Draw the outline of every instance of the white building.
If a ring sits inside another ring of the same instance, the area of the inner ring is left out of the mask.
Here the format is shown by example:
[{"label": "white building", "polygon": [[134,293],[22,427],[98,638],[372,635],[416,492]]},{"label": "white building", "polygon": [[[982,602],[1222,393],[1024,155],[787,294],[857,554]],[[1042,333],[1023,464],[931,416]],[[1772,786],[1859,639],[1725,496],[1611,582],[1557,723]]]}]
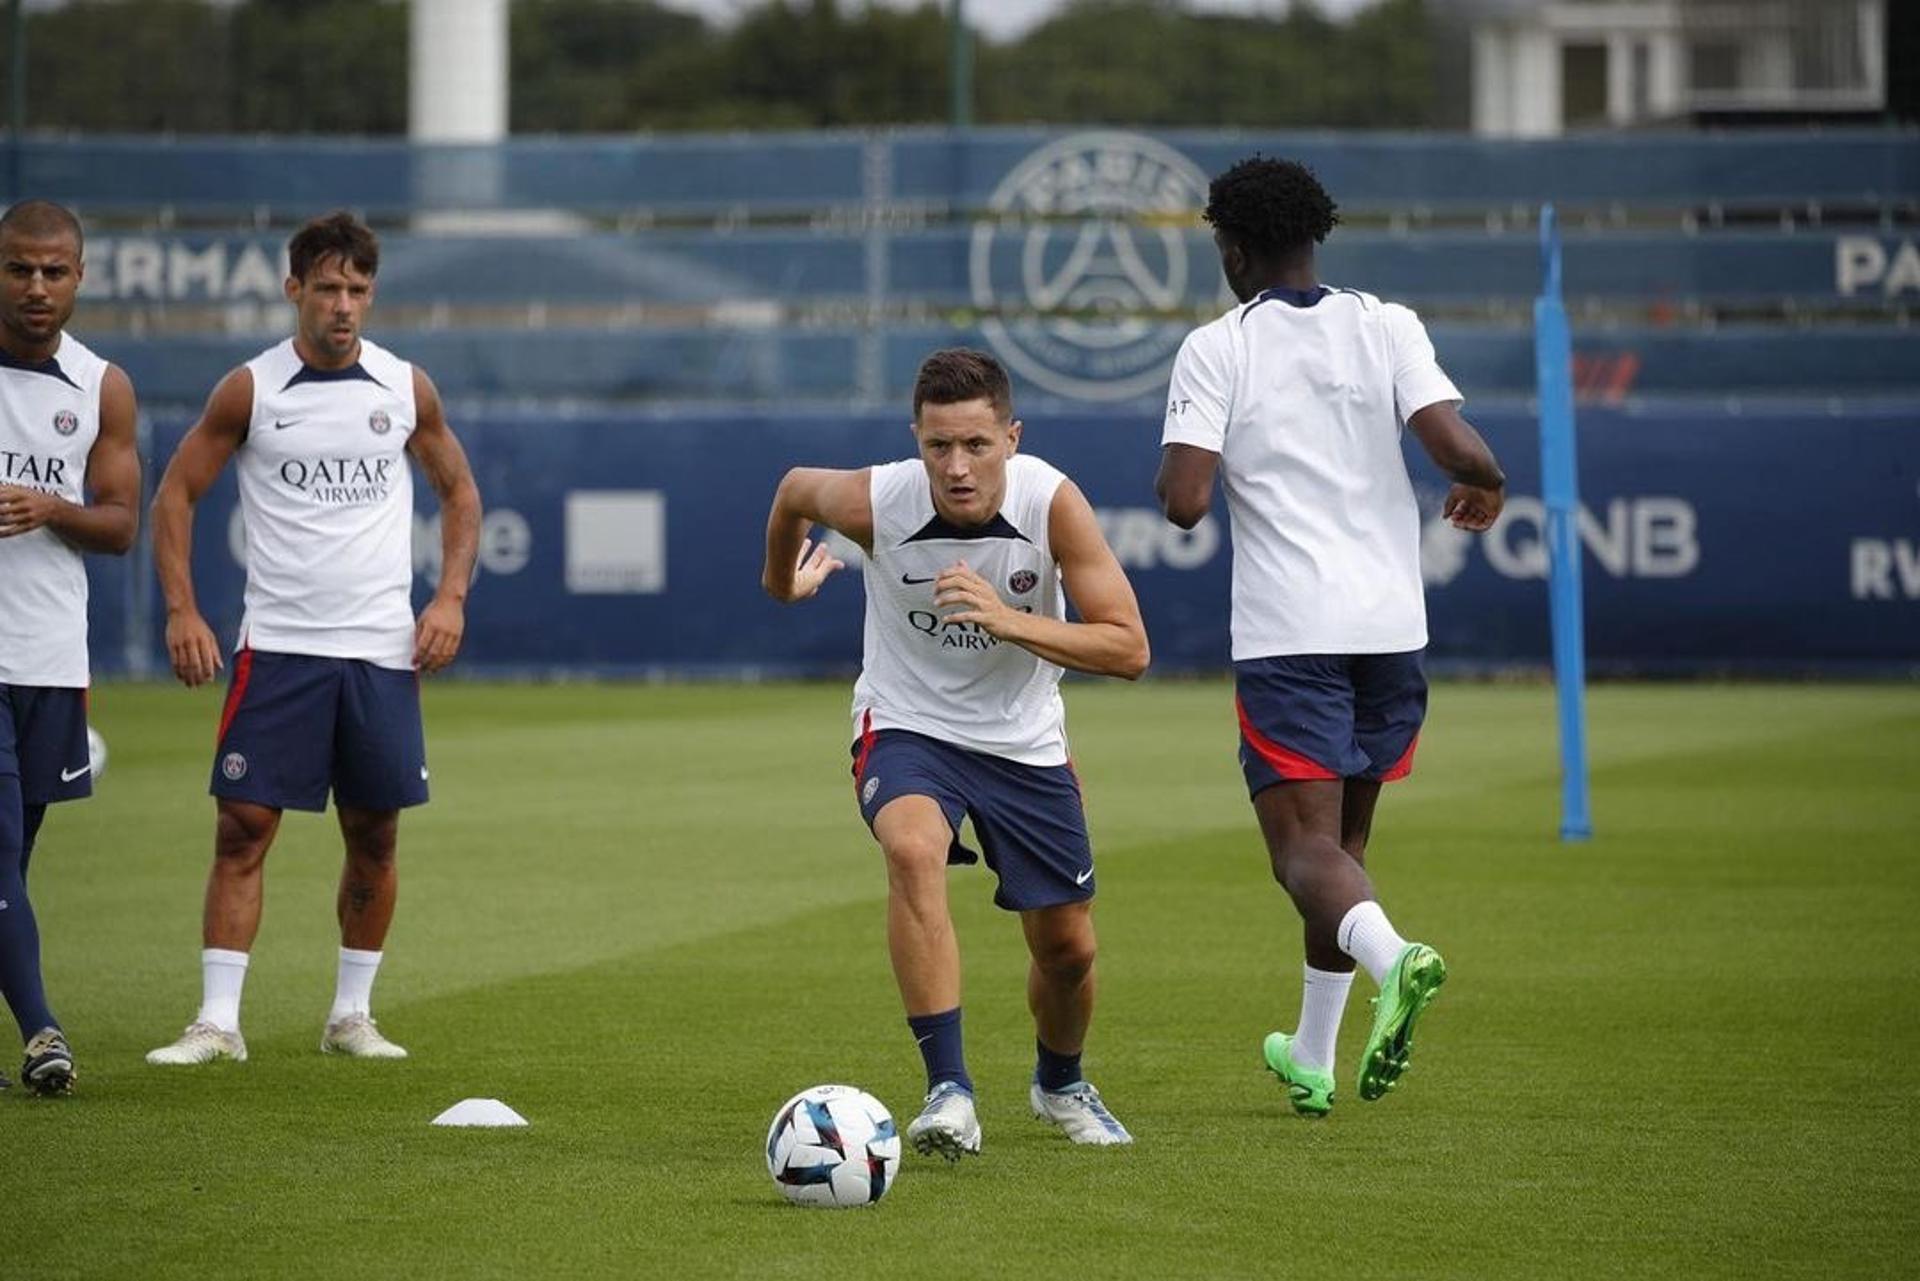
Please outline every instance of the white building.
[{"label": "white building", "polygon": [[1545,137],[1585,128],[1620,127],[1711,115],[1873,112],[1886,102],[1886,0],[1464,0],[1471,33],[1472,129],[1494,137]]}]

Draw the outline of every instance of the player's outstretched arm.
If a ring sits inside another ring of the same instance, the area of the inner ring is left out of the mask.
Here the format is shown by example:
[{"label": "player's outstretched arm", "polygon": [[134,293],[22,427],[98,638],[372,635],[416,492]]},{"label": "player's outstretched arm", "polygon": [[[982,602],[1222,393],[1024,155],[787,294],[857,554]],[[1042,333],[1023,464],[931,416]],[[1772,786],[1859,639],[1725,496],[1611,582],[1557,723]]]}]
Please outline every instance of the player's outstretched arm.
[{"label": "player's outstretched arm", "polygon": [[1417,410],[1407,422],[1436,466],[1453,482],[1443,508],[1443,515],[1459,528],[1482,532],[1493,524],[1503,509],[1505,478],[1489,446],[1451,401],[1442,401]]},{"label": "player's outstretched arm", "polygon": [[822,525],[854,541],[865,551],[871,552],[872,528],[870,469],[846,470],[797,467],[786,473],[777,489],[768,518],[762,584],[767,593],[785,604],[811,597],[828,575],[845,565],[830,554],[823,542],[816,546],[808,538],[814,525]]},{"label": "player's outstretched arm", "polygon": [[216,479],[243,442],[251,419],[253,391],[251,372],[243,367],[230,372],[214,389],[201,416],[181,442],[162,477],[151,509],[155,562],[167,608],[166,640],[173,671],[183,683],[192,688],[212,680],[222,665],[216,638],[197,609],[190,564],[194,506]]},{"label": "player's outstretched arm", "polygon": [[80,551],[122,555],[132,547],[137,531],[140,482],[135,430],[135,404],[131,383],[119,368],[109,365],[102,384],[97,438],[88,454],[86,487],[88,500],[78,504],[39,490],[0,484],[0,538],[14,537],[46,526]]},{"label": "player's outstretched arm", "polygon": [[417,366],[413,371],[416,423],[408,444],[440,503],[442,551],[440,579],[434,596],[417,619],[414,664],[420,672],[432,674],[453,662],[464,636],[464,604],[473,578],[483,506],[466,454],[447,422],[435,385]]},{"label": "player's outstretched arm", "polygon": [[1216,452],[1191,444],[1174,443],[1164,447],[1162,461],[1155,480],[1155,491],[1166,519],[1183,529],[1193,529],[1209,511],[1220,455]]},{"label": "player's outstretched arm", "polygon": [[1073,481],[1061,482],[1049,510],[1049,537],[1068,597],[1081,621],[1073,622],[1021,612],[1005,604],[990,583],[963,563],[943,571],[935,583],[935,605],[955,609],[945,620],[974,624],[997,638],[1014,643],[1055,664],[1086,673],[1136,679],[1146,671],[1150,660],[1148,640],[1133,589],[1103,536],[1091,506]]}]

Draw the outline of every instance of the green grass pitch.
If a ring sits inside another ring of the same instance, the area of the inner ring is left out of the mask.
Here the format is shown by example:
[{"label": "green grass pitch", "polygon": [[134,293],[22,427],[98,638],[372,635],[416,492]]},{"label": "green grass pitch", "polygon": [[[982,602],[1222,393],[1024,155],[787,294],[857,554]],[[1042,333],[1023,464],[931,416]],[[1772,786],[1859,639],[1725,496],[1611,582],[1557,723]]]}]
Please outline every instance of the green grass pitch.
[{"label": "green grass pitch", "polygon": [[[852,804],[842,686],[432,686],[426,698],[436,801],[402,822],[402,898],[375,1011],[414,1058],[395,1065],[323,1059],[316,1047],[333,980],[338,836],[330,819],[291,815],[269,863],[266,917],[245,996],[248,1065],[150,1070],[141,1053],[175,1035],[196,1007],[199,904],[213,814],[204,790],[219,694],[153,686],[99,689],[94,714],[114,753],[96,799],[50,816],[33,874],[52,995],[80,1056],[80,1089],[66,1102],[0,1095],[0,1274],[8,1277],[1183,1276],[1649,1277],[1902,1275],[1919,1249],[1920,687],[1606,686],[1591,697],[1597,840],[1560,846],[1550,690],[1534,686],[1439,685],[1414,777],[1385,796],[1371,860],[1384,903],[1404,932],[1441,947],[1453,973],[1394,1096],[1362,1105],[1351,1084],[1372,985],[1360,978],[1343,1030],[1340,1099],[1327,1123],[1296,1121],[1258,1059],[1261,1037],[1297,1012],[1299,928],[1267,872],[1234,761],[1230,695],[1220,682],[1070,686],[1068,713],[1098,849],[1101,999],[1086,1064],[1139,1143],[1129,1151],[1075,1150],[1024,1112],[1031,1051],[1017,923],[993,909],[982,870],[955,872],[971,1065],[981,1090],[984,1157],[954,1168],[908,1154],[896,1190],[875,1210],[790,1209],[763,1174],[762,1139],[773,1108],[808,1084],[849,1080],[910,1117],[922,1082],[886,964],[882,868]],[[522,1132],[442,1131],[429,1118],[466,1096],[502,1097],[532,1120]]]}]

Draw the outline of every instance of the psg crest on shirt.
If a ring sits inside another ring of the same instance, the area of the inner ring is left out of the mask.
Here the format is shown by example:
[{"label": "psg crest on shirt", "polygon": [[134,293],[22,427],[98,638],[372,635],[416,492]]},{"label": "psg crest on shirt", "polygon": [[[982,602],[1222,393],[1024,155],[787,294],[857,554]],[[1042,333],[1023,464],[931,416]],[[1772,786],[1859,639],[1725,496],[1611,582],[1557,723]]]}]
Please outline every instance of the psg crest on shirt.
[{"label": "psg crest on shirt", "polygon": [[1033,570],[1022,569],[1014,572],[1009,579],[1009,589],[1016,594],[1024,594],[1032,590],[1038,584],[1038,576]]},{"label": "psg crest on shirt", "polygon": [[69,410],[60,410],[53,416],[53,426],[56,432],[63,437],[71,436],[78,430],[79,422],[77,415]]},{"label": "psg crest on shirt", "polygon": [[369,427],[375,435],[385,435],[390,431],[391,421],[387,413],[381,410],[374,410],[369,416]]}]

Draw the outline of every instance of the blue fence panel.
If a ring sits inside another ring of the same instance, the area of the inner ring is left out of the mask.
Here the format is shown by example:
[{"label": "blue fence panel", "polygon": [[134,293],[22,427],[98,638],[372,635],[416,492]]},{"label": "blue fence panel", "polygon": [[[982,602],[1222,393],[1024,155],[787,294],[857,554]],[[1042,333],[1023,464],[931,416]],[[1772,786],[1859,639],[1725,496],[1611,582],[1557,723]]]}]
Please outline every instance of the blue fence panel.
[{"label": "blue fence panel", "polygon": [[[782,609],[760,595],[758,580],[766,506],[780,474],[791,464],[854,466],[910,452],[904,413],[770,415],[734,413],[619,414],[554,410],[488,413],[459,423],[489,508],[463,666],[470,671],[839,672],[858,662],[862,595],[854,573],[837,577],[816,601]],[[1595,670],[1920,670],[1920,411],[1911,405],[1840,416],[1776,409],[1742,415],[1686,406],[1583,414],[1581,457],[1589,655]],[[1068,469],[1089,495],[1140,594],[1160,671],[1219,668],[1226,662],[1229,556],[1222,512],[1192,534],[1173,529],[1154,510],[1150,482],[1159,456],[1157,417],[1027,414],[1029,449]],[[1544,535],[1531,416],[1511,406],[1475,415],[1512,477],[1508,514],[1479,539],[1429,519],[1422,539],[1435,659],[1477,665],[1544,664],[1548,651]],[[229,640],[238,622],[241,591],[230,476],[202,502],[195,553],[198,594],[210,618]],[[148,640],[147,661],[163,671],[159,616],[117,617],[137,564],[96,559],[94,653],[100,670],[126,670],[128,637]],[[415,533],[421,592],[436,572],[438,542],[427,497]],[[169,457],[187,422],[175,415],[157,422],[150,468]],[[1445,486],[1422,460],[1413,473],[1431,513]]]}]

